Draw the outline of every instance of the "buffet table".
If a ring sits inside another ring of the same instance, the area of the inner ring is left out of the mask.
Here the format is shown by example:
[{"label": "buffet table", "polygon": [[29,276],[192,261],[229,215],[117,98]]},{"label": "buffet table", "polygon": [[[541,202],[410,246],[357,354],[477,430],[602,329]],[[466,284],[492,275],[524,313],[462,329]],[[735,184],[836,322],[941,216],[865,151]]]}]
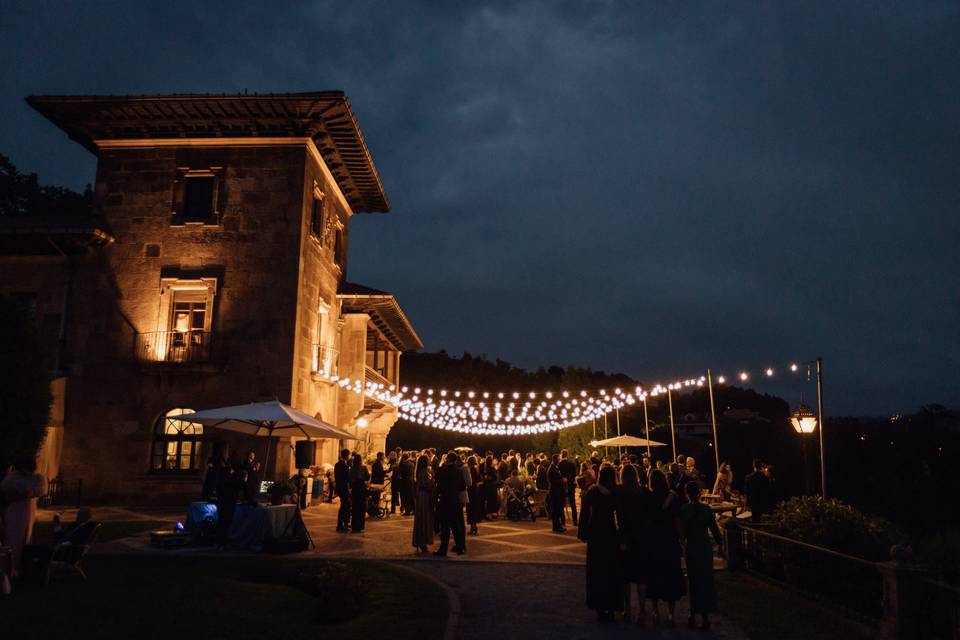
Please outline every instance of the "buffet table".
[{"label": "buffet table", "polygon": [[288,535],[293,533],[294,526],[288,529],[288,526],[295,517],[297,509],[296,505],[268,505],[260,506],[238,505],[231,526],[229,534],[229,546],[237,548],[260,550],[267,539],[280,537],[286,531]]}]

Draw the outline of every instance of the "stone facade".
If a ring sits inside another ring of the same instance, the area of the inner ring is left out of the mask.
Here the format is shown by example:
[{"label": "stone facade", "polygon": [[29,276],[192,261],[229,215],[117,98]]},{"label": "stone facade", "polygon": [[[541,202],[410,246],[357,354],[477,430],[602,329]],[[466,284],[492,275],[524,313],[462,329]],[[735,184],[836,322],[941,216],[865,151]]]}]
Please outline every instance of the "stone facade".
[{"label": "stone facade", "polygon": [[[319,375],[317,370],[365,376],[368,340],[383,337],[367,313],[342,313],[338,292],[345,282],[348,229],[353,210],[312,139],[298,138],[275,140],[194,138],[187,140],[132,139],[99,141],[94,206],[115,241],[75,257],[0,257],[0,291],[35,291],[39,317],[62,315],[68,273],[73,270],[63,362],[65,399],[59,467],[66,478],[83,478],[85,495],[97,501],[175,502],[199,493],[199,478],[214,439],[229,442],[234,449],[266,451],[266,441],[210,429],[201,436],[188,438],[172,461],[164,448],[164,415],[173,408],[202,409],[274,398],[358,435],[357,442],[321,442],[316,463],[333,462],[340,445],[365,450],[381,447],[397,413],[392,407],[367,408],[367,402]],[[189,205],[184,183],[196,176],[212,181],[213,210],[205,222],[185,221],[184,207]],[[282,439],[274,444],[267,470],[280,477],[293,472],[293,441]],[[393,340],[394,384],[402,345]]]}]

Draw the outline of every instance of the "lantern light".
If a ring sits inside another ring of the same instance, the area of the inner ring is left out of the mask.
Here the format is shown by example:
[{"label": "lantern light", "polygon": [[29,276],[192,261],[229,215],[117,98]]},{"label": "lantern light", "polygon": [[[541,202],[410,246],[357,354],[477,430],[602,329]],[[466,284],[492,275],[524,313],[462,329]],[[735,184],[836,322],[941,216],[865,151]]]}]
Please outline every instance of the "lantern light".
[{"label": "lantern light", "polygon": [[813,433],[817,425],[817,419],[815,415],[802,401],[790,418],[791,422],[794,427],[796,432],[805,435]]}]

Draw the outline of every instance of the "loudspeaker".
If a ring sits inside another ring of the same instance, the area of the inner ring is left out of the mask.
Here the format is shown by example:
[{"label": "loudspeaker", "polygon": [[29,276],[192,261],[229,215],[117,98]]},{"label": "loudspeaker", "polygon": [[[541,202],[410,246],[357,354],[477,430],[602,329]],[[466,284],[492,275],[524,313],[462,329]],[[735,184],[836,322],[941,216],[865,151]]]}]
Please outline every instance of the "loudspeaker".
[{"label": "loudspeaker", "polygon": [[316,441],[297,441],[295,447],[295,466],[299,469],[306,469],[315,464],[316,446]]}]

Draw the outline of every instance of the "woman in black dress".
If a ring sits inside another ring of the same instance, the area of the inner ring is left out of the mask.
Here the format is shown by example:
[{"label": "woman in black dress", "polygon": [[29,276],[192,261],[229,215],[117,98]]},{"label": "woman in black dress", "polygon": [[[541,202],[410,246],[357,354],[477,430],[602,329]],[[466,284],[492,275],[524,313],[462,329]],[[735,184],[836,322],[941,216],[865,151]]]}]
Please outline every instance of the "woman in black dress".
[{"label": "woman in black dress", "polygon": [[361,453],[354,453],[349,473],[352,504],[351,532],[356,533],[363,532],[365,525],[367,495],[370,473],[363,461]]},{"label": "woman in black dress", "polygon": [[482,476],[479,469],[478,461],[476,456],[471,455],[467,461],[468,468],[470,472],[472,482],[468,490],[467,521],[470,526],[469,534],[474,535],[478,535],[478,524],[483,520],[484,506],[484,485]]},{"label": "woman in black dress", "polygon": [[489,519],[497,513],[499,509],[498,488],[499,483],[497,473],[492,455],[488,455],[485,460],[483,472],[483,480],[484,510],[486,519]]},{"label": "woman in black dress", "polygon": [[590,488],[582,498],[582,513],[579,521],[578,538],[587,543],[586,572],[586,602],[588,607],[596,610],[599,622],[613,622],[615,611],[622,611],[624,602],[622,579],[618,565],[619,534],[617,524],[614,492],[616,488],[616,475],[613,467],[605,466],[600,469],[598,483]]},{"label": "woman in black dress", "polygon": [[667,624],[671,627],[675,626],[674,615],[676,601],[685,594],[685,584],[681,566],[682,549],[680,539],[682,532],[679,518],[680,498],[669,488],[665,474],[658,470],[652,470],[649,477],[650,503],[649,553],[647,591],[647,596],[652,602],[652,613],[654,625],[660,622],[659,601],[663,600],[667,603],[668,611]]},{"label": "woman in black dress", "polygon": [[648,488],[640,483],[640,473],[634,464],[625,464],[621,472],[621,483],[615,492],[617,513],[621,536],[622,566],[624,580],[626,584],[624,604],[624,622],[631,621],[632,586],[636,587],[639,610],[637,625],[645,626],[646,613],[643,593],[647,577],[647,544],[649,523],[650,495]]}]

